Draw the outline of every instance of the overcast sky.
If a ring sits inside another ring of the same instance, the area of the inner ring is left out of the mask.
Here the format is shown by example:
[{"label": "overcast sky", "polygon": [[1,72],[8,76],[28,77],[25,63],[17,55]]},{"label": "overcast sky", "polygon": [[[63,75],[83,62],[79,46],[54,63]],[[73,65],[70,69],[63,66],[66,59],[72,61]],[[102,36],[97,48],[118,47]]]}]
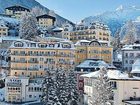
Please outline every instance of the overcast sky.
[{"label": "overcast sky", "polygon": [[86,17],[102,13],[106,11],[113,11],[121,5],[126,6],[140,6],[140,0],[35,0],[37,1],[43,5],[44,6],[50,9],[50,10],[54,10],[55,12],[56,13],[62,16],[63,17],[68,19],[74,22],[78,22]]}]

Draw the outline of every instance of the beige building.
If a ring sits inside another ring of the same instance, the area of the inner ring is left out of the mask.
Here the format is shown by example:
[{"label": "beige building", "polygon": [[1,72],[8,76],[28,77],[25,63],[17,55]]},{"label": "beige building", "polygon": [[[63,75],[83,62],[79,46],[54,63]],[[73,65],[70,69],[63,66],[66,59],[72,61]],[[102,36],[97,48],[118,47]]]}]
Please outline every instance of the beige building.
[{"label": "beige building", "polygon": [[104,24],[99,22],[95,22],[91,23],[88,25],[87,25],[83,22],[79,23],[81,24],[75,25],[73,28],[72,26],[67,24],[68,25],[63,26],[64,30],[63,33],[63,37],[64,39],[68,39],[74,42],[77,42],[79,40],[90,40],[90,41],[94,39],[95,41],[95,39],[99,41],[103,41],[107,43],[109,46],[110,44],[110,35],[111,33],[107,25]]},{"label": "beige building", "polygon": [[0,37],[3,37],[8,36],[8,28],[5,24],[4,21],[1,20],[0,23]]},{"label": "beige building", "polygon": [[105,61],[106,63],[110,63],[110,64],[112,63],[113,49],[111,46],[108,46],[105,44],[96,40],[89,41],[87,40],[82,40],[78,41],[75,45],[76,49],[76,65],[80,64],[82,62],[86,59],[101,59]]},{"label": "beige building", "polygon": [[12,6],[5,8],[5,14],[7,15],[11,15],[11,17],[18,19],[20,19],[23,13],[24,15],[25,12],[29,12],[31,11],[27,8],[19,5],[16,5]]},{"label": "beige building", "polygon": [[43,27],[46,28],[50,26],[53,26],[55,23],[56,18],[52,16],[46,14],[44,15],[38,16],[37,19],[39,27]]},{"label": "beige building", "polygon": [[11,66],[11,71],[10,75],[13,76],[25,76],[33,78],[40,77],[42,77],[46,75],[46,72],[47,70],[62,69],[68,70],[70,68],[74,68],[75,66],[75,49],[73,44],[72,43],[72,42],[65,41],[54,43],[47,43],[35,42],[23,40],[18,40],[20,41],[15,41],[9,49],[11,53],[10,58],[11,56],[11,61],[10,68]]}]

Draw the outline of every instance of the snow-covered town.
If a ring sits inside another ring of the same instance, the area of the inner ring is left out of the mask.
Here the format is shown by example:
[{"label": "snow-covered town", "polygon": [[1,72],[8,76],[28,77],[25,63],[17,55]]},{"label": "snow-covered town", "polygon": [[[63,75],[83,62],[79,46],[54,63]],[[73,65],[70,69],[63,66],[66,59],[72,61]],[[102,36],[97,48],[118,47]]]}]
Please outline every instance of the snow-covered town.
[{"label": "snow-covered town", "polygon": [[[129,0],[125,2],[122,0],[109,0],[108,4],[105,0],[92,2],[92,0],[87,1],[75,0],[67,1],[63,0],[62,1],[52,0],[0,0],[0,105],[140,105],[140,6],[140,1],[135,0],[131,1]],[[88,11],[95,13],[92,17],[86,10],[86,7]],[[58,12],[57,7],[63,12]],[[72,9],[69,5],[73,5]],[[72,15],[70,11],[73,11]]]}]

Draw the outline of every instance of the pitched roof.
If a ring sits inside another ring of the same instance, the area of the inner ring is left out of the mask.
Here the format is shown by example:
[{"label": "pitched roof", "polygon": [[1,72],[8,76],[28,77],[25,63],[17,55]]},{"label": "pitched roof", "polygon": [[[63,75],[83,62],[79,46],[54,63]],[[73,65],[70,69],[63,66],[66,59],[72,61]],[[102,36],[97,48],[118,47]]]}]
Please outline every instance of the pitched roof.
[{"label": "pitched roof", "polygon": [[56,18],[55,17],[45,14],[44,15],[38,16],[36,17],[38,21],[40,18],[49,18],[54,20],[55,22]]},{"label": "pitched roof", "polygon": [[14,6],[10,6],[4,9],[8,9],[13,10],[15,8],[20,8],[24,9],[28,11],[30,11],[30,9],[29,9],[26,7],[25,7],[18,5],[12,5]]}]

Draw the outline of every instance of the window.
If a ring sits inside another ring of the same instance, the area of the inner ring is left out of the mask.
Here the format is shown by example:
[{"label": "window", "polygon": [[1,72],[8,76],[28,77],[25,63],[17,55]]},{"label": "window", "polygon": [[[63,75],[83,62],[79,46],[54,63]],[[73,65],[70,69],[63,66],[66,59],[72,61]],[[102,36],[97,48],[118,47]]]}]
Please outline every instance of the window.
[{"label": "window", "polygon": [[133,64],[134,62],[134,60],[130,60],[130,62],[128,63]]},{"label": "window", "polygon": [[29,98],[32,98],[32,95],[29,95]]},{"label": "window", "polygon": [[24,75],[24,72],[22,72],[22,75]]},{"label": "window", "polygon": [[130,57],[134,57],[134,53],[130,53],[129,55]]},{"label": "window", "polygon": [[125,53],[125,57],[128,57],[128,53]]},{"label": "window", "polygon": [[128,64],[128,62],[129,61],[125,60],[125,63]]}]

